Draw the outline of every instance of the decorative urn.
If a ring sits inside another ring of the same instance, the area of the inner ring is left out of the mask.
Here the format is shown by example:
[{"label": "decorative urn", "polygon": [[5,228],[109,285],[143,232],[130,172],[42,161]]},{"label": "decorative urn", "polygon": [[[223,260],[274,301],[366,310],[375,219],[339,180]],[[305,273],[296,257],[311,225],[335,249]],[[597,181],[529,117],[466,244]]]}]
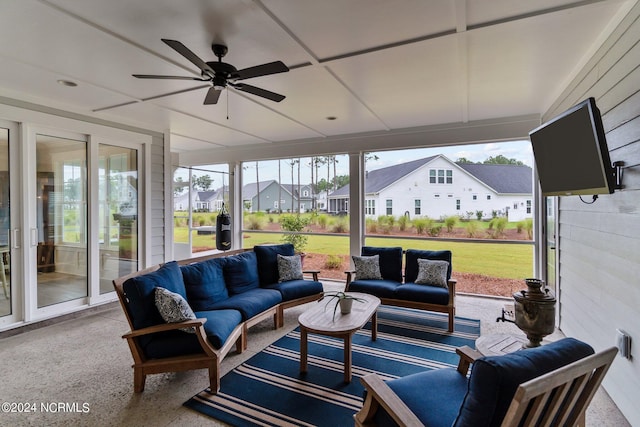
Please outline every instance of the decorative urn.
[{"label": "decorative urn", "polygon": [[515,323],[526,335],[530,342],[524,344],[524,347],[535,347],[539,346],[543,338],[553,332],[555,328],[555,309],[556,299],[551,291],[544,286],[544,281],[538,279],[530,278],[525,280],[528,289],[513,294],[515,301]]}]

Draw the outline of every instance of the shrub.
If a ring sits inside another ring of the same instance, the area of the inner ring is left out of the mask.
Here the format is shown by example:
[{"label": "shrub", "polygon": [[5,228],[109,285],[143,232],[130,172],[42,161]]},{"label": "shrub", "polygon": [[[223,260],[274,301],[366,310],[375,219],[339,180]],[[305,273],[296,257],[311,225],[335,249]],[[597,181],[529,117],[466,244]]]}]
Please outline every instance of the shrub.
[{"label": "shrub", "polygon": [[428,232],[431,237],[437,237],[440,233],[442,229],[442,226],[440,225],[432,225],[429,229],[429,231]]},{"label": "shrub", "polygon": [[296,253],[302,253],[308,241],[308,237],[306,235],[295,233],[303,231],[310,224],[310,218],[299,215],[283,215],[280,219],[281,228],[286,231],[294,232],[286,234],[282,237],[282,242],[293,244]]},{"label": "shrub", "polygon": [[328,269],[337,269],[341,268],[343,264],[343,260],[340,256],[331,254],[329,254],[325,262],[324,267]]},{"label": "shrub", "polygon": [[478,221],[482,220],[483,216],[483,212],[482,210],[478,210],[475,212],[476,218]]},{"label": "shrub", "polygon": [[331,230],[334,233],[344,233],[348,232],[349,229],[347,220],[344,218],[338,218],[334,223]]},{"label": "shrub", "polygon": [[504,230],[508,222],[506,217],[496,217],[491,220],[489,224],[489,228],[487,232],[490,236],[490,237],[495,239],[498,238],[504,234]]},{"label": "shrub", "polygon": [[480,227],[479,223],[477,221],[473,221],[466,224],[466,229],[467,235],[470,239],[471,238],[477,237],[477,234]]},{"label": "shrub", "polygon": [[378,220],[371,218],[366,218],[365,221],[365,226],[368,233],[377,233]]},{"label": "shrub", "polygon": [[321,229],[325,229],[327,228],[328,220],[328,216],[324,214],[318,215],[317,222]]},{"label": "shrub", "polygon": [[401,231],[405,231],[409,222],[409,217],[405,215],[404,215],[400,217],[399,216],[398,222],[399,230]]},{"label": "shrub", "polygon": [[247,229],[252,230],[262,230],[264,227],[264,220],[263,216],[255,215],[256,214],[246,215],[245,220]]},{"label": "shrub", "polygon": [[454,215],[452,215],[444,218],[444,223],[446,227],[448,232],[451,233],[453,230],[459,219],[459,217]]},{"label": "shrub", "polygon": [[533,220],[532,218],[528,218],[524,220],[524,229],[526,230],[528,238],[529,239],[531,240],[533,237]]},{"label": "shrub", "polygon": [[421,235],[423,234],[432,227],[433,222],[434,221],[428,218],[419,218],[414,220],[413,219],[413,224],[416,229],[417,234]]}]

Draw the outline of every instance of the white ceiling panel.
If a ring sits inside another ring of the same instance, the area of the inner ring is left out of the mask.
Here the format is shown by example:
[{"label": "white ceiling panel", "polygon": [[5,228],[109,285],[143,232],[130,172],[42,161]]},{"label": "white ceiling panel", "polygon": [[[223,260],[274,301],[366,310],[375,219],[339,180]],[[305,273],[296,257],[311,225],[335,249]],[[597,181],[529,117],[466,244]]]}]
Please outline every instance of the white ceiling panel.
[{"label": "white ceiling panel", "polygon": [[[0,95],[172,134],[173,151],[196,152],[227,150],[254,145],[263,151],[273,142],[313,143],[342,135],[387,131],[390,137],[411,128],[487,119],[500,120],[520,114],[542,114],[575,74],[577,70],[635,1],[509,0],[334,0],[312,1],[267,0],[0,0]],[[136,79],[130,74],[201,76],[199,68],[160,39],[178,40],[205,62],[215,60],[210,43],[224,43],[230,48],[223,61],[240,69],[280,60],[291,68],[291,72],[257,77],[242,82],[287,96],[280,104],[259,96],[227,90],[216,105],[202,105],[210,82]],[[79,86],[70,89],[55,82],[60,79],[75,81]]]}]

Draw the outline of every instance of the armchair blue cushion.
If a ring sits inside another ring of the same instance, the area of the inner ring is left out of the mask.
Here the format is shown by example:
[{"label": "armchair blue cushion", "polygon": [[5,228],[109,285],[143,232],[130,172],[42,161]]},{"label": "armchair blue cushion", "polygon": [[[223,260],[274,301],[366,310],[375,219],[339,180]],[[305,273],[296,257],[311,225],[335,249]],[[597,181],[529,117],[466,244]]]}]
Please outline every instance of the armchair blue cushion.
[{"label": "armchair blue cushion", "polygon": [[278,283],[279,277],[278,272],[277,255],[292,256],[295,254],[293,245],[289,243],[285,244],[273,245],[260,245],[254,246],[253,250],[256,254],[258,271],[259,273],[259,281],[261,286],[266,286]]},{"label": "armchair blue cushion", "polygon": [[451,279],[452,269],[452,252],[448,250],[433,251],[427,250],[421,250],[409,249],[406,251],[405,276],[405,283],[414,283],[418,275],[419,269],[417,260],[420,259],[441,260],[446,261],[450,264],[447,271],[447,280]]},{"label": "armchair blue cushion", "polygon": [[215,258],[208,260],[180,267],[185,285],[188,300],[191,308],[195,311],[209,310],[212,305],[229,297],[224,278],[223,268],[226,258]]},{"label": "armchair blue cushion", "polygon": [[361,252],[361,256],[370,256],[379,255],[380,272],[384,280],[399,282],[402,282],[402,259],[403,251],[401,247],[379,247],[363,246]]}]

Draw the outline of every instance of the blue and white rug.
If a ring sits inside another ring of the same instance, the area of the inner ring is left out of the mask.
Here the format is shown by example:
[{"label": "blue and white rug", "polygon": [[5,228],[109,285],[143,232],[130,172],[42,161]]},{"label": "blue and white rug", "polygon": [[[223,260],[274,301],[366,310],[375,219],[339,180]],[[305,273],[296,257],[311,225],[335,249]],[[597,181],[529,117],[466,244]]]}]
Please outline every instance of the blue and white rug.
[{"label": "blue and white rug", "polygon": [[299,364],[300,333],[297,328],[221,378],[221,389],[215,396],[207,389],[188,400],[184,405],[218,420],[236,426],[342,426],[353,425],[353,416],[362,406],[363,387],[358,379],[369,373],[377,373],[384,379],[391,379],[426,370],[457,366],[458,358],[455,352],[456,347],[468,345],[473,348],[480,331],[480,320],[455,317],[455,333],[447,333],[447,315],[381,305],[378,311],[378,337],[376,342],[371,340],[370,324],[353,336],[352,353],[352,381],[348,384],[343,381],[343,340],[309,333],[308,372],[300,375]]}]

